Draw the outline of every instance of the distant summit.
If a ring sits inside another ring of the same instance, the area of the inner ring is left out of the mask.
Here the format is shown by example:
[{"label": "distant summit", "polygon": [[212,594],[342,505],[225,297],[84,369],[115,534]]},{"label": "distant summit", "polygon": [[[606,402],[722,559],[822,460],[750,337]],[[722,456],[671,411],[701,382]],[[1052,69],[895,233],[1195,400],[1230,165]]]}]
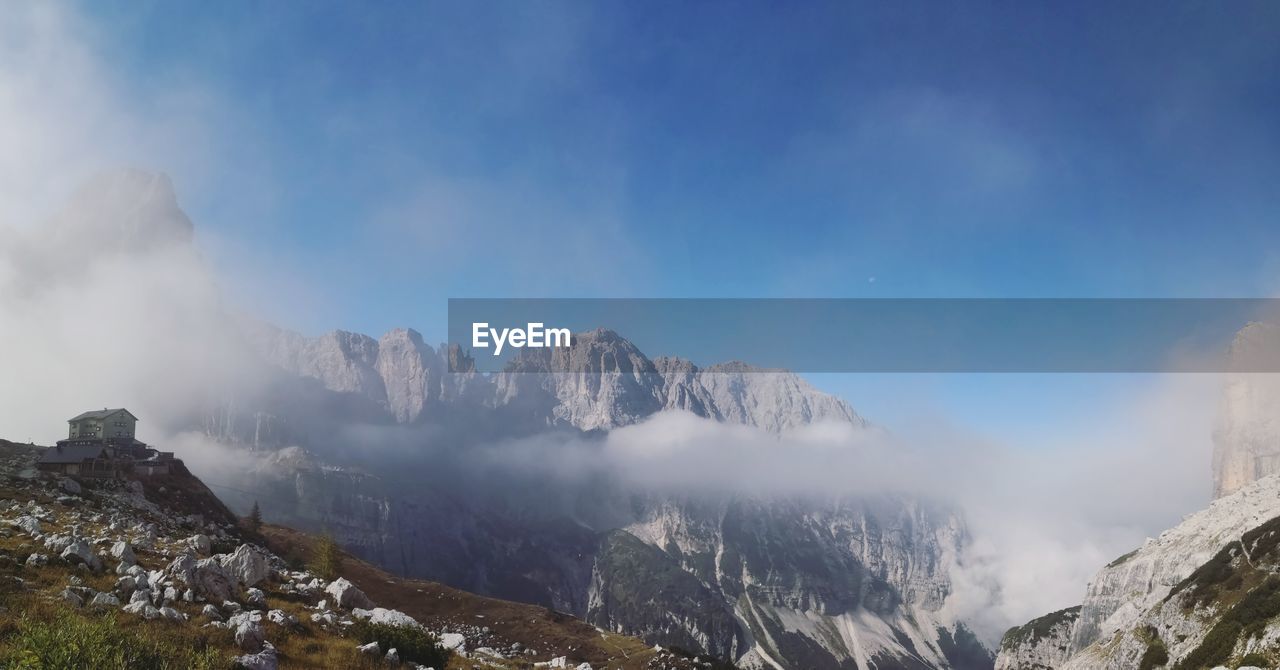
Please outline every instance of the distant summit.
[{"label": "distant summit", "polygon": [[179,205],[172,183],[167,175],[126,168],[105,171],[89,179],[76,190],[67,205],[51,218],[50,225],[62,246],[83,254],[122,253],[188,243],[193,239],[193,223]]}]

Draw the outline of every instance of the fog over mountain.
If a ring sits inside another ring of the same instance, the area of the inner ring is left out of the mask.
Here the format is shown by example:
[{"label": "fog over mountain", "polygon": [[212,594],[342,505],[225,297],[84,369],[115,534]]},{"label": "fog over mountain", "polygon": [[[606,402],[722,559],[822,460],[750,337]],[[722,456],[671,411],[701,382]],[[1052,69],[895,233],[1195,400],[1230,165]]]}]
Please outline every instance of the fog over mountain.
[{"label": "fog over mountain", "polygon": [[[914,431],[909,441],[789,373],[754,373],[741,363],[702,367],[677,358],[649,356],[611,330],[579,334],[570,373],[549,373],[545,352],[521,356],[507,374],[446,373],[449,358],[466,370],[466,353],[430,345],[415,330],[396,329],[379,338],[337,331],[312,339],[245,315],[223,301],[215,277],[192,243],[192,228],[164,176],[126,169],[87,181],[46,223],[12,231],[2,257],[0,346],[14,354],[10,381],[0,385],[5,424],[21,436],[47,442],[72,408],[122,403],[143,417],[143,439],[172,447],[236,507],[260,499],[268,518],[334,531],[349,548],[399,573],[437,579],[479,592],[548,604],[604,626],[761,665],[913,658],[943,668],[977,649],[955,637],[970,629],[990,645],[1008,625],[1073,602],[1093,568],[1139,543],[1145,531],[1166,525],[1178,498],[1194,510],[1207,462],[1204,435],[1216,379],[1159,381],[1130,407],[1116,409],[1126,426],[1098,425],[1098,442],[1039,452],[1001,447],[956,426]],[[648,607],[626,597],[637,565],[674,579]],[[1163,477],[1137,480],[1130,473],[1159,461]],[[841,630],[835,641],[819,631]]]}]

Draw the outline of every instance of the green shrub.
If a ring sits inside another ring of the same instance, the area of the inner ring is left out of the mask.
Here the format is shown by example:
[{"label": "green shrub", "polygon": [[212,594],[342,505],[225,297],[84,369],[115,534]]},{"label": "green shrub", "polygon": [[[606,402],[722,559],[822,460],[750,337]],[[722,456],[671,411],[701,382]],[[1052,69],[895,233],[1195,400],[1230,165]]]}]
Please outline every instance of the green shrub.
[{"label": "green shrub", "polygon": [[1268,621],[1280,614],[1280,579],[1269,577],[1260,585],[1251,591],[1225,613],[1209,632],[1199,646],[1180,662],[1179,668],[1189,669],[1220,665],[1228,659],[1239,640],[1253,638],[1262,633]]},{"label": "green shrub", "polygon": [[1265,655],[1255,652],[1244,655],[1240,660],[1238,666],[1242,667],[1247,666],[1251,666],[1263,668],[1272,667],[1272,663]]},{"label": "green shrub", "polygon": [[1169,661],[1169,655],[1165,646],[1158,638],[1149,644],[1139,663],[1139,670],[1150,670],[1167,665]]},{"label": "green shrub", "polygon": [[36,620],[24,616],[16,622],[16,629],[5,643],[4,650],[0,655],[0,666],[12,670],[78,670],[85,668],[104,670],[210,670],[226,668],[229,661],[214,649],[176,643],[160,638],[149,638],[120,628],[110,616],[86,618],[65,612],[48,621]]},{"label": "green shrub", "polygon": [[420,629],[407,626],[395,626],[371,623],[365,620],[360,620],[350,627],[351,634],[363,644],[376,641],[383,653],[394,647],[402,661],[411,661],[430,667],[445,668],[451,653],[442,647],[434,636]]}]

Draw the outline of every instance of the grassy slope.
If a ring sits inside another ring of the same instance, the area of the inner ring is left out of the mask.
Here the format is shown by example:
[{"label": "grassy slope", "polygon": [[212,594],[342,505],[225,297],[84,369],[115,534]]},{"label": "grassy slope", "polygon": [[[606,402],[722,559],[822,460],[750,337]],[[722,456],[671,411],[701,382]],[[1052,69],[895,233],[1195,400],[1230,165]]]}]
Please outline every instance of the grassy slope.
[{"label": "grassy slope", "polygon": [[[557,655],[567,655],[574,665],[587,660],[593,667],[638,670],[660,658],[660,668],[694,668],[687,659],[661,655],[638,638],[602,632],[576,618],[541,607],[483,597],[427,581],[401,579],[363,561],[344,555],[341,574],[362,589],[378,606],[402,610],[434,630],[455,631],[490,627],[483,644],[503,648],[516,641],[538,653],[515,660],[488,659],[493,668],[526,668]],[[101,613],[67,607],[55,598],[74,575],[98,591],[110,591],[117,577],[111,572],[96,575],[73,569],[56,561],[37,569],[21,565],[29,554],[43,550],[21,533],[0,524],[0,660],[35,640],[41,631],[63,631],[66,636],[58,644],[71,644],[77,635],[86,640],[106,629],[130,644],[160,649],[194,668],[194,657],[218,659],[223,668],[239,653],[228,631],[201,628],[200,604],[177,603],[176,607],[191,617],[186,624],[145,620],[116,611]],[[281,668],[353,668],[378,667],[354,652],[356,641],[311,624],[308,603],[264,585],[270,609],[281,609],[297,617],[301,624],[291,629],[268,626],[268,639],[279,648]],[[196,477],[176,475],[146,482],[146,496],[172,517],[199,512],[207,519],[228,520],[236,519]],[[29,489],[25,481],[10,476],[34,460],[41,448],[0,440],[0,498],[24,504],[31,499],[61,515],[72,510],[57,503],[53,492]],[[315,537],[289,528],[268,525],[258,534],[241,531],[246,541],[260,541],[289,562],[305,562]],[[177,542],[195,530],[168,539],[153,552],[138,551],[138,563],[149,570],[164,568],[179,549]],[[44,533],[68,531],[70,523],[42,522]],[[475,668],[475,661],[455,656],[448,669]],[[96,492],[90,487],[84,491],[84,509],[94,509]],[[85,523],[88,536],[100,530]]]}]

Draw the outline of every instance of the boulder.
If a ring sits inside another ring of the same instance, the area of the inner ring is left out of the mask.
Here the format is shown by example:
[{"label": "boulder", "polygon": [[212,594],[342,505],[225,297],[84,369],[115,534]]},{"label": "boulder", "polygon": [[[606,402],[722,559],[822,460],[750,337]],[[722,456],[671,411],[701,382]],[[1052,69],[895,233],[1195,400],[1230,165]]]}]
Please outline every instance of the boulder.
[{"label": "boulder", "polygon": [[266,579],[270,573],[270,568],[265,556],[253,546],[246,544],[242,544],[231,555],[219,555],[218,559],[225,570],[230,574],[242,585],[248,587],[254,586]]},{"label": "boulder", "polygon": [[166,606],[159,609],[160,615],[167,619],[180,622],[186,621],[187,617],[183,614],[174,608]]},{"label": "boulder", "polygon": [[201,614],[205,617],[213,621],[223,621],[224,618],[217,608],[211,604],[206,604],[202,609]]},{"label": "boulder", "polygon": [[43,541],[45,548],[54,553],[60,554],[63,550],[74,542],[74,538],[69,535],[55,534],[44,537]]},{"label": "boulder", "polygon": [[161,611],[150,604],[146,602],[131,602],[122,608],[122,611],[141,617],[147,620],[154,620],[161,617]]},{"label": "boulder", "polygon": [[249,620],[241,620],[235,629],[235,639],[236,643],[242,650],[250,652],[257,652],[262,650],[265,639],[265,633],[261,623],[257,621]]},{"label": "boulder", "polygon": [[130,604],[138,603],[151,604],[152,594],[149,589],[135,589],[130,596]]},{"label": "boulder", "polygon": [[189,585],[194,583],[194,570],[196,565],[196,561],[195,557],[188,553],[183,553],[174,559],[163,571],[164,575]]},{"label": "boulder", "polygon": [[126,575],[117,579],[114,590],[121,598],[129,598],[132,593],[136,590],[137,586],[135,578]]},{"label": "boulder", "polygon": [[297,618],[292,615],[285,612],[282,610],[274,609],[269,611],[267,616],[268,620],[277,625],[284,626],[289,626],[297,624]]},{"label": "boulder", "polygon": [[353,584],[344,578],[338,578],[325,589],[326,593],[332,596],[339,608],[350,610],[356,608],[372,609],[374,605],[364,593]]},{"label": "boulder", "polygon": [[357,649],[360,653],[371,656],[380,656],[381,652],[377,641],[357,646]]},{"label": "boulder", "polygon": [[74,565],[79,564],[83,564],[96,571],[101,569],[102,565],[100,559],[94,554],[90,545],[82,539],[76,539],[66,546],[61,552],[60,557],[64,560]]},{"label": "boulder", "polygon": [[119,608],[121,604],[119,599],[114,595],[106,593],[97,593],[90,602],[89,606],[96,609],[101,608],[108,608],[112,609]]},{"label": "boulder", "polygon": [[394,666],[400,664],[400,659],[397,648],[390,648],[385,657],[387,664]]},{"label": "boulder", "polygon": [[69,589],[65,589],[58,595],[62,600],[74,607],[81,607],[85,604],[83,598],[75,592]]},{"label": "boulder", "polygon": [[117,541],[112,546],[109,554],[123,565],[130,566],[136,564],[136,555],[128,542],[122,541]]},{"label": "boulder", "polygon": [[25,565],[28,567],[37,567],[47,565],[49,558],[47,555],[38,553],[33,553],[26,558]]},{"label": "boulder", "polygon": [[175,559],[165,569],[165,574],[177,581],[191,588],[196,594],[215,602],[229,600],[235,595],[234,579],[227,573],[216,559],[210,558],[196,560],[192,555],[184,553]]},{"label": "boulder", "polygon": [[407,627],[419,629],[423,629],[422,625],[410,616],[397,610],[377,607],[370,610],[368,609],[356,608],[352,610],[352,616],[357,619],[368,619],[371,623],[388,625],[396,627]]},{"label": "boulder", "polygon": [[209,556],[211,553],[211,539],[206,535],[200,533],[189,538],[185,541],[186,545],[194,552],[198,555],[203,556]]},{"label": "boulder", "polygon": [[59,481],[59,487],[68,494],[78,495],[82,492],[82,488],[78,482],[68,478],[65,478]]},{"label": "boulder", "polygon": [[337,617],[332,612],[326,611],[321,613],[312,614],[311,619],[315,623],[327,626],[331,626],[337,624]]},{"label": "boulder", "polygon": [[443,648],[460,653],[465,652],[465,638],[462,634],[456,633],[444,633],[439,636],[439,643]]},{"label": "boulder", "polygon": [[278,666],[278,662],[276,650],[270,643],[264,642],[262,650],[257,653],[239,656],[234,659],[235,666],[247,670],[277,670]]},{"label": "boulder", "polygon": [[247,604],[257,607],[265,607],[267,603],[265,594],[262,590],[255,587],[250,587],[247,591],[244,599]]}]

